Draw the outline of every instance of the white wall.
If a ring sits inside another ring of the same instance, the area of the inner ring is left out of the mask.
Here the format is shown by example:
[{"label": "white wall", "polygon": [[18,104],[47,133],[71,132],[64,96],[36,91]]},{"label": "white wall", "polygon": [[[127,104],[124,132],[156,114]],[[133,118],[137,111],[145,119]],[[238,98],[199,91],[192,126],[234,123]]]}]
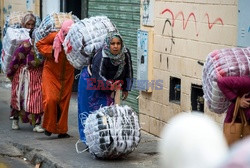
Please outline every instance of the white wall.
[{"label": "white wall", "polygon": [[52,0],[54,1],[50,0],[43,0],[42,3],[42,18],[46,17],[46,15],[47,15],[54,12],[60,12],[60,0]]}]

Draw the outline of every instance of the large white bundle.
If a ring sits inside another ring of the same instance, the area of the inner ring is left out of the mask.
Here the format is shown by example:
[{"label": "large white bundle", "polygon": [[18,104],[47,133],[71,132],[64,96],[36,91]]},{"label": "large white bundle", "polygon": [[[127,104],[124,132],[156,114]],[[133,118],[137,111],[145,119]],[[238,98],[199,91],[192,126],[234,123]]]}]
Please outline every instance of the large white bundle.
[{"label": "large white bundle", "polygon": [[14,28],[8,27],[7,30],[6,34],[3,39],[3,45],[1,59],[1,66],[4,73],[6,73],[8,69],[10,63],[12,59],[12,54],[13,56],[14,52],[23,41],[29,39],[29,29],[23,28]]},{"label": "large white bundle", "polygon": [[85,66],[89,64],[90,59],[97,51],[99,49],[103,46],[104,42],[105,39],[108,33],[112,31],[117,31],[117,30],[114,24],[105,16],[94,16],[96,17],[92,17],[84,19],[74,24],[69,31],[65,39],[63,44],[65,52],[70,63],[77,69],[81,69]]},{"label": "large white bundle", "polygon": [[217,85],[217,80],[219,76],[243,76],[250,75],[250,47],[246,48],[230,48],[226,49],[216,50],[210,53],[207,57],[206,61],[204,65],[202,79],[204,95],[204,97],[209,109],[212,111],[220,114],[226,111],[230,103],[220,90]]},{"label": "large white bundle", "polygon": [[[18,12],[13,12],[6,16],[6,17],[3,30],[3,36],[5,36],[8,27],[17,28],[22,28],[22,20],[25,15],[31,12],[26,12],[16,11]],[[35,15],[36,19],[35,27],[37,28],[40,25],[41,21],[39,17]]]},{"label": "large white bundle", "polygon": [[130,107],[126,106],[112,105],[114,106],[108,106],[101,108],[88,116],[86,120],[84,132],[86,137],[86,143],[88,147],[91,154],[98,158],[106,159],[110,159],[117,158],[125,156],[133,151],[138,145],[140,141],[140,128],[137,114]]}]

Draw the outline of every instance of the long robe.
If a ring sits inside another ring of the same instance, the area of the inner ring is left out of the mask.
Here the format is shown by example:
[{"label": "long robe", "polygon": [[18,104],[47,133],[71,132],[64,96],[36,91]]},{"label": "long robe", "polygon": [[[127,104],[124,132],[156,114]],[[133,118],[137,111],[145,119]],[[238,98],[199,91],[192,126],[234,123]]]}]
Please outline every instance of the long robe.
[{"label": "long robe", "polygon": [[44,111],[43,126],[46,130],[52,133],[57,134],[62,134],[67,133],[68,129],[68,112],[71,95],[74,78],[74,69],[67,59],[63,49],[60,51],[59,56],[58,63],[56,63],[53,54],[53,42],[57,32],[52,32],[47,36],[36,43],[36,46],[39,52],[43,55],[45,59],[43,72],[42,77],[42,83],[43,105]]},{"label": "long robe", "polygon": [[42,93],[41,95],[42,87],[41,89],[42,70],[43,62],[37,58],[36,53],[35,55],[34,49],[29,40],[25,40],[15,51],[10,64],[9,68],[7,72],[7,77],[12,80],[11,101],[11,108],[12,106],[11,116],[17,117],[18,114],[21,118],[21,121],[25,123],[29,122],[33,125],[41,122],[41,117],[43,112],[42,103]]},{"label": "long robe", "polygon": [[[224,123],[228,123],[232,121],[235,104],[236,99],[239,95],[240,97],[243,96],[245,94],[249,93],[250,95],[250,77],[248,76],[242,76],[240,77],[233,76],[229,77],[223,77],[218,79],[218,86],[222,92],[225,96],[227,98],[232,102],[228,108]],[[246,115],[247,120],[249,121],[250,119],[250,108],[245,108],[244,111]]]}]

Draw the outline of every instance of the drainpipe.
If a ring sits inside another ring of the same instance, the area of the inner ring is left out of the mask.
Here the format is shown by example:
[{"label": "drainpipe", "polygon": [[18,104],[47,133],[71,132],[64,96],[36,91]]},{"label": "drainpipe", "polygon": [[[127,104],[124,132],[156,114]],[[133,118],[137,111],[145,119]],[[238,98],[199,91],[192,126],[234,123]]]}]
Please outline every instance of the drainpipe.
[{"label": "drainpipe", "polygon": [[66,1],[64,0],[60,0],[60,12],[66,12]]},{"label": "drainpipe", "polygon": [[43,0],[40,0],[40,17],[42,21],[43,17],[42,19],[43,16],[43,11],[42,13],[43,9]]}]

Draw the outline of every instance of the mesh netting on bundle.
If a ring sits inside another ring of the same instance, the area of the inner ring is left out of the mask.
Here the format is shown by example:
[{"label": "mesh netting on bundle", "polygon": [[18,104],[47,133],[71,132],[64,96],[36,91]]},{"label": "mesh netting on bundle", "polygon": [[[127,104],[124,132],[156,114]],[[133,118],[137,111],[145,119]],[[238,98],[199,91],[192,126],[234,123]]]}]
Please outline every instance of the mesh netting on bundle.
[{"label": "mesh netting on bundle", "polygon": [[[36,30],[35,35],[35,43],[36,43],[40,40],[47,36],[49,33],[59,31],[63,22],[66,20],[70,19],[74,21],[75,22],[79,21],[79,18],[76,16],[70,13],[59,12],[57,13],[52,13],[47,15],[42,21],[40,25]],[[38,54],[39,53],[36,47],[35,45],[35,50]]]},{"label": "mesh netting on bundle", "polygon": [[220,114],[225,112],[230,104],[229,100],[225,97],[218,87],[217,82],[218,77],[233,76],[249,76],[250,74],[250,47],[246,48],[231,48],[216,50],[212,52],[207,56],[206,61],[204,65],[202,78],[204,97],[209,109],[214,112]]},{"label": "mesh netting on bundle", "polygon": [[112,31],[117,31],[117,30],[114,24],[105,16],[93,16],[95,17],[86,18],[74,24],[70,29],[65,39],[63,44],[65,52],[70,63],[77,69],[81,69],[85,66],[88,65],[91,58],[100,48],[102,48],[105,39],[108,33]]},{"label": "mesh netting on bundle", "polygon": [[111,106],[106,106],[100,109],[89,115],[86,120],[84,132],[86,137],[86,144],[89,148],[89,152],[97,158],[104,159],[111,159],[123,157],[135,150],[138,145],[140,141],[141,134],[140,133],[140,128],[137,114],[133,110],[133,109],[126,105],[125,106],[113,105]]}]

